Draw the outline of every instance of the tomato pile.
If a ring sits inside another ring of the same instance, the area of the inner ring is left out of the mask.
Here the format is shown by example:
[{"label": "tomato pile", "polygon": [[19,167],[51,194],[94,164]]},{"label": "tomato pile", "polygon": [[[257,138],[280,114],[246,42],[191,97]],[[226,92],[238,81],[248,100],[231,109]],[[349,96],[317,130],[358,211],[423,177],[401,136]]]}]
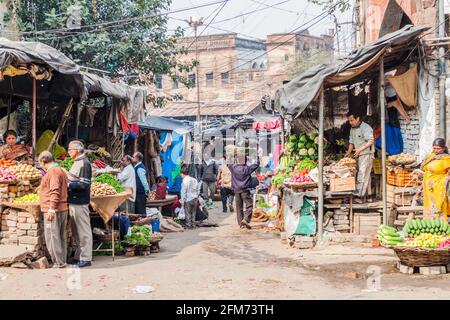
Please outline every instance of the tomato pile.
[{"label": "tomato pile", "polygon": [[438,247],[441,248],[449,247],[450,245],[450,238],[446,238],[440,243],[439,243]]},{"label": "tomato pile", "polygon": [[310,170],[304,169],[305,170],[300,170],[295,172],[295,174],[290,180],[291,182],[300,183],[309,183],[314,181],[308,176]]}]

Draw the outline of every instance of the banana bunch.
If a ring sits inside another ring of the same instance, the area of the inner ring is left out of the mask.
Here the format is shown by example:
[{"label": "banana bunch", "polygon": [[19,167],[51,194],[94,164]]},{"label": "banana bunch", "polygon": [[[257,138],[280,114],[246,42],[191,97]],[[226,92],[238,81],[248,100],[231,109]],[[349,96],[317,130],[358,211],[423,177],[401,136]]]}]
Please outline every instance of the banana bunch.
[{"label": "banana bunch", "polygon": [[446,222],[442,222],[438,219],[422,219],[424,220],[418,219],[413,219],[415,220],[410,220],[406,222],[403,228],[403,232],[404,232],[406,236],[415,237],[419,236],[424,233],[428,234],[445,235],[450,235],[450,225]]}]

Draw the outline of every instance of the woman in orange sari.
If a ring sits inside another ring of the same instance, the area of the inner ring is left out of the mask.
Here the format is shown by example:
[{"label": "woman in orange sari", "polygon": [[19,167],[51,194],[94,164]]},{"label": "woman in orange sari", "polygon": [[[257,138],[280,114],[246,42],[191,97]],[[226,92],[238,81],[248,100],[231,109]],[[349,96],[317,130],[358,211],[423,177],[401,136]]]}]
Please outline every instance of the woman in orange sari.
[{"label": "woman in orange sari", "polygon": [[433,141],[433,151],[423,163],[421,167],[422,171],[424,171],[423,183],[424,211],[424,218],[431,219],[438,218],[442,221],[447,221],[448,214],[450,213],[449,195],[450,187],[449,183],[450,163],[450,156],[444,139],[438,138]]}]

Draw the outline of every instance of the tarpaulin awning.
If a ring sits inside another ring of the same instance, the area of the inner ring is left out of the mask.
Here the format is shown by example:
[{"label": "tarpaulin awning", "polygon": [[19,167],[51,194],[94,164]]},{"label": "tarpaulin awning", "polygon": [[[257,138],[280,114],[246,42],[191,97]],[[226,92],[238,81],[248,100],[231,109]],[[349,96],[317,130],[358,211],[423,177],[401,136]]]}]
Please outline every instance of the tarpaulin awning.
[{"label": "tarpaulin awning", "polygon": [[56,49],[39,42],[17,42],[8,40],[4,38],[0,38],[0,70],[4,78],[0,83],[0,95],[12,95],[31,100],[32,98],[32,78],[37,79],[37,101],[66,102],[72,97],[76,102],[85,99],[86,95],[83,83],[83,77],[79,70],[79,66],[62,53]]},{"label": "tarpaulin awning", "polygon": [[95,97],[99,97],[106,96],[129,101],[131,97],[130,98],[129,91],[129,87],[125,84],[119,83],[115,83],[106,79],[91,73],[82,72],[84,83],[85,88],[90,98]]},{"label": "tarpaulin awning", "polygon": [[161,131],[174,131],[180,134],[184,134],[193,130],[193,126],[182,121],[167,118],[158,116],[146,116],[143,122],[138,123],[139,128],[144,129],[156,130]]},{"label": "tarpaulin awning", "polygon": [[311,68],[277,90],[275,94],[275,109],[286,119],[290,121],[299,117],[306,107],[316,100],[322,88],[344,85],[356,80],[367,75],[383,54],[385,57],[385,66],[390,67],[403,62],[410,51],[414,49],[419,40],[418,36],[430,27],[423,26],[416,26],[408,25],[397,31],[387,34],[373,43],[362,47],[354,51],[347,57],[340,59],[334,64],[323,64]]}]

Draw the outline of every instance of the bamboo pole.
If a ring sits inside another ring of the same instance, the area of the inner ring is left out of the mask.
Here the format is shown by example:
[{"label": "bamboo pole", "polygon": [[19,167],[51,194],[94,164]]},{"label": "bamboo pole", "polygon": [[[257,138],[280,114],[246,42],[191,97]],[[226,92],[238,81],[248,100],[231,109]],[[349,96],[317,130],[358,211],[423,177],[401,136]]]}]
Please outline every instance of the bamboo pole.
[{"label": "bamboo pole", "polygon": [[36,161],[36,112],[36,103],[37,105],[36,96],[36,80],[37,79],[33,78],[33,86],[32,91],[33,89],[32,96],[32,155],[33,161]]},{"label": "bamboo pole", "polygon": [[323,228],[324,206],[324,179],[323,175],[324,157],[324,89],[322,88],[320,93],[319,112],[319,147],[318,145],[319,153],[318,166],[319,172],[318,195],[318,235],[320,241],[323,237]]},{"label": "bamboo pole", "polygon": [[381,119],[381,136],[382,144],[381,148],[382,154],[382,182],[383,204],[383,224],[387,224],[387,196],[386,173],[386,143],[385,120],[385,105],[384,88],[385,84],[384,79],[384,56],[382,56],[380,60],[379,83],[379,100]]},{"label": "bamboo pole", "polygon": [[67,105],[61,121],[59,124],[57,129],[51,140],[47,150],[51,150],[53,146],[59,138],[60,134],[61,135],[63,128],[69,117],[72,109],[73,102],[73,98],[72,97],[69,101],[69,102]]}]

